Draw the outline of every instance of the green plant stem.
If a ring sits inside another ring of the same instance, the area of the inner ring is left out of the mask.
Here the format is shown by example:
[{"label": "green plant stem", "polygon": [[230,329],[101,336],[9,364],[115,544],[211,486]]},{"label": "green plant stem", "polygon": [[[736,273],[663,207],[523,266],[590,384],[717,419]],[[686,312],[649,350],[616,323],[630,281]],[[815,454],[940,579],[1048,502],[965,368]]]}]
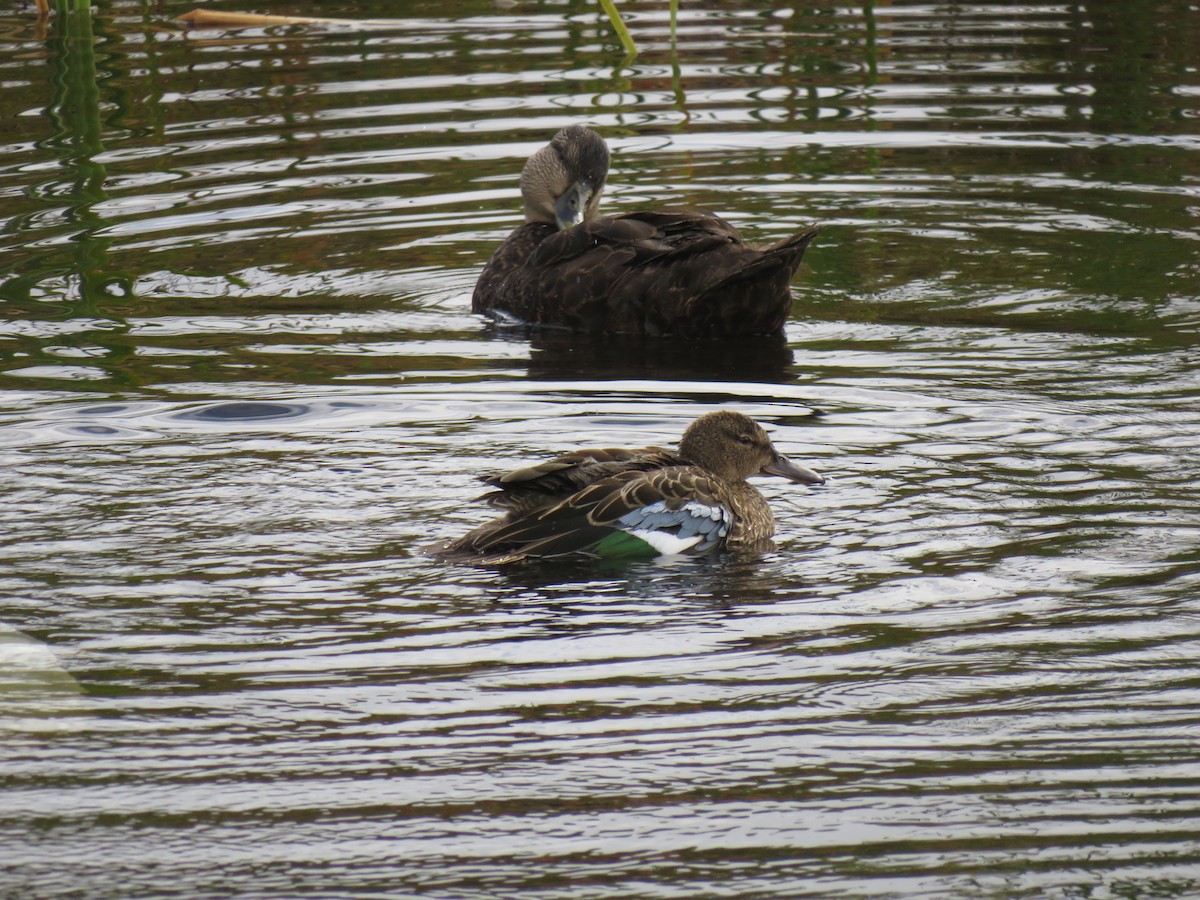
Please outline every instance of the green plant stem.
[{"label": "green plant stem", "polygon": [[616,7],[613,0],[600,0],[601,5],[608,17],[628,57],[633,57],[637,55],[637,48]]}]

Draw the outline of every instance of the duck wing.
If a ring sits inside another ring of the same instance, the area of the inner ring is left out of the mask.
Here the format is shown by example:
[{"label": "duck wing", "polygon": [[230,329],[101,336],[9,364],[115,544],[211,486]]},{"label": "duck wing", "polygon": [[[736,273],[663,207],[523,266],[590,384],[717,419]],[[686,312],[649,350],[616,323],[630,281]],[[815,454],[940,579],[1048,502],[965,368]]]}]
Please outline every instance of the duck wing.
[{"label": "duck wing", "polygon": [[[742,245],[741,237],[731,224],[713,214],[697,211],[669,210],[658,212],[639,212],[590,220],[561,231],[543,223],[528,223],[513,231],[497,249],[481,273],[472,296],[472,311],[485,313],[500,310],[531,324],[556,324],[578,329],[595,326],[608,317],[605,290],[629,272],[651,264],[659,266],[658,286],[664,286],[672,271],[684,276],[688,259],[700,260],[731,245]],[[641,327],[617,330],[643,331]]]},{"label": "duck wing", "polygon": [[509,281],[514,285],[520,282],[529,306],[527,320],[565,325],[573,330],[655,335],[681,332],[679,317],[685,303],[724,273],[715,271],[730,250],[745,246],[733,226],[716,216],[692,211],[636,212],[587,221],[546,238],[529,259],[520,276]]},{"label": "duck wing", "polygon": [[706,553],[724,546],[734,526],[734,514],[722,482],[701,469],[684,465],[648,472],[626,471],[603,478],[558,503],[486,525],[466,535],[447,549],[451,552],[470,554],[489,564],[515,562],[533,557],[548,558],[578,555],[604,558]]},{"label": "duck wing", "polygon": [[594,219],[556,233],[543,240],[529,259],[529,265],[534,269],[549,270],[558,265],[570,265],[581,274],[618,265],[633,267],[656,263],[677,262],[735,244],[743,245],[740,234],[730,223],[711,213],[689,210],[666,210],[637,212]]},{"label": "duck wing", "polygon": [[643,472],[686,465],[677,455],[662,447],[649,446],[635,449],[617,448],[580,449],[531,466],[520,468],[503,474],[482,476],[481,480],[497,490],[479,497],[493,507],[507,510],[514,516],[563,500],[597,481],[625,472]]}]

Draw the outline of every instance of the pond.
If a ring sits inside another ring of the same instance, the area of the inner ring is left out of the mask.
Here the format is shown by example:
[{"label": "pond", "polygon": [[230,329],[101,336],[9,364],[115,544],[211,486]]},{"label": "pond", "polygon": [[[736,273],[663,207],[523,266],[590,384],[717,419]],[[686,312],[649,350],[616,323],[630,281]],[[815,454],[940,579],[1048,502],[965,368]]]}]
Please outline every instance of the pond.
[{"label": "pond", "polygon": [[[577,1],[272,4],[271,13],[396,20],[380,26],[182,27],[192,3],[99,0],[91,16],[0,13],[0,727],[0,893],[11,897],[224,896],[659,897],[1197,897],[1200,877],[1200,10],[1188,0],[950,3],[807,0],[683,4],[674,40],[666,2],[633,0],[620,5],[640,52],[628,60],[597,5]],[[682,342],[514,332],[470,313],[471,288],[494,247],[522,220],[516,178],[526,157],[568,123],[593,125],[614,153],[605,209],[711,208],[764,244],[819,222],[781,342]],[[759,557],[489,568],[435,561],[423,549],[489,519],[477,477],[579,446],[673,445],[690,420],[721,407],[762,421],[781,450],[829,478],[816,488],[758,479],[779,520],[775,549]],[[210,9],[268,12],[221,0]]]}]

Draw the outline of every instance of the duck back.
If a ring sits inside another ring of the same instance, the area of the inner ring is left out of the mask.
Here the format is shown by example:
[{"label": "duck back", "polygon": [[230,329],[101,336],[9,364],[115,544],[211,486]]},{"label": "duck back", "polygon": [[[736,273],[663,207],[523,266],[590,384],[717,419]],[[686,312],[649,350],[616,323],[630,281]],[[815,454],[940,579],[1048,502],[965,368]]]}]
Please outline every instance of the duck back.
[{"label": "duck back", "polygon": [[509,314],[529,324],[556,326],[578,331],[694,337],[715,337],[775,334],[782,329],[791,308],[790,280],[816,230],[804,231],[761,251],[746,244],[732,224],[707,212],[667,210],[595,218],[561,231],[548,224],[531,223],[518,228],[497,250],[479,278],[471,305],[476,312]]}]

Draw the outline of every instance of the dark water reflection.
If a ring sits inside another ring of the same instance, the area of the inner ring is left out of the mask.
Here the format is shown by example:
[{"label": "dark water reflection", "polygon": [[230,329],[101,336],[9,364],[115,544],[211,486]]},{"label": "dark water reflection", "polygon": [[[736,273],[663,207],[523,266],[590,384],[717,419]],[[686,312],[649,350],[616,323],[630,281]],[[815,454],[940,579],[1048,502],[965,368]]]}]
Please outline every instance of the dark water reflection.
[{"label": "dark water reflection", "polygon": [[793,353],[784,335],[721,341],[675,341],[618,335],[602,336],[583,342],[571,334],[537,330],[523,334],[530,344],[529,377],[535,379],[603,379],[724,380],[741,382],[784,383],[795,380]]},{"label": "dark water reflection", "polygon": [[[294,5],[271,12],[402,18],[395,27],[182,32],[169,21],[192,4],[148,7],[120,0],[87,19],[0,15],[0,553],[1,895],[28,896],[804,897],[1189,897],[1200,894],[1200,694],[1199,229],[1200,18],[1190,2],[734,4],[683,10],[673,47],[664,4],[624,4],[643,54],[627,64],[590,6]],[[714,209],[764,243],[822,221],[783,341],[671,344],[498,328],[468,313],[473,281],[494,245],[519,221],[516,175],[525,155],[573,120],[598,126],[615,150],[609,209],[688,204]],[[779,447],[831,477],[815,490],[763,480],[780,524],[776,550],[759,559],[494,570],[436,564],[419,551],[484,519],[475,475],[577,445],[671,444],[690,420],[716,406],[734,406],[766,423]]]}]

